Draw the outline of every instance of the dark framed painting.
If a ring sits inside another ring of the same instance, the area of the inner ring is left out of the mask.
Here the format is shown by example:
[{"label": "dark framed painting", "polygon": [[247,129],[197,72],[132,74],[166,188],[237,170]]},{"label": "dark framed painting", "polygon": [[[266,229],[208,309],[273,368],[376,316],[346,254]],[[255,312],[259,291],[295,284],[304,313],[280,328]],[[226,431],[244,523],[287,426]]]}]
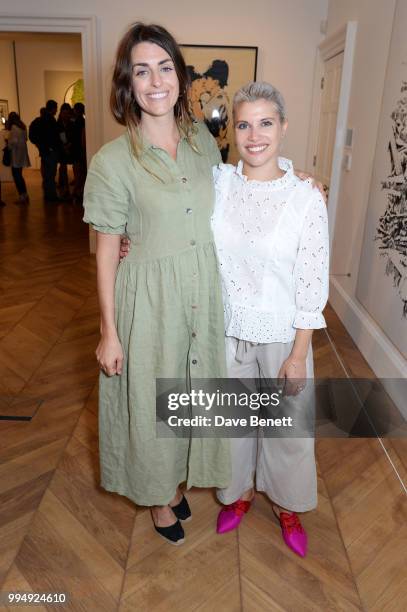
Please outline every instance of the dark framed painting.
[{"label": "dark framed painting", "polygon": [[216,138],[224,163],[237,163],[238,155],[234,145],[233,136],[232,113],[232,102],[235,92],[243,85],[249,81],[256,80],[258,47],[194,45],[181,44],[181,49],[191,77],[191,109],[193,114],[197,119],[205,122],[213,136]]}]

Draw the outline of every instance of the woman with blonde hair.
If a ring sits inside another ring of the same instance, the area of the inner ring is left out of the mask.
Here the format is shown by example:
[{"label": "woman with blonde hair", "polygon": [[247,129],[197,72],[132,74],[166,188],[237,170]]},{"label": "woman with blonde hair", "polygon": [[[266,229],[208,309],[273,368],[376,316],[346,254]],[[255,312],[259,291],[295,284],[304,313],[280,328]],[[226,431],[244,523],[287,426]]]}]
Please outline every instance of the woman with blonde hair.
[{"label": "woman with blonde hair", "polygon": [[[322,312],[328,297],[328,230],[326,204],[319,191],[295,176],[291,162],[278,156],[288,126],[284,100],[280,92],[268,83],[250,82],[235,94],[233,105],[235,140],[241,159],[237,167],[221,163],[214,171],[217,196],[213,224],[222,280],[225,315],[226,345],[228,377],[240,379],[278,379],[284,382],[284,399],[280,405],[290,408],[300,418],[313,404],[313,362],[311,340],[313,330],[326,327]],[[267,437],[267,430],[260,430],[258,436],[231,440],[232,464],[232,479],[228,487],[218,491],[218,498],[224,505],[218,517],[217,532],[223,533],[237,528],[255,496],[254,479],[256,473],[257,490],[265,492],[272,501],[273,510],[278,517],[285,543],[300,556],[305,556],[307,548],[307,535],[296,512],[310,511],[317,505],[317,484],[313,438]]]}]

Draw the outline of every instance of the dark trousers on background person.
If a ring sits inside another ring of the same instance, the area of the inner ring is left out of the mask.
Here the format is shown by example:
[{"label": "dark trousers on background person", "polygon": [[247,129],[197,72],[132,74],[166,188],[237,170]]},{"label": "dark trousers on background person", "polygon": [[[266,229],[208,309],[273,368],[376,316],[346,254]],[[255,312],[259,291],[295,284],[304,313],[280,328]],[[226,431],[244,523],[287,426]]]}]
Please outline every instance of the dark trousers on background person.
[{"label": "dark trousers on background person", "polygon": [[68,169],[68,165],[63,162],[59,162],[58,179],[58,185],[60,192],[62,196],[69,196],[69,188]]},{"label": "dark trousers on background person", "polygon": [[19,168],[13,167],[11,169],[15,185],[19,195],[25,195],[27,192],[26,185],[25,181],[23,177],[23,168]]},{"label": "dark trousers on background person", "polygon": [[55,181],[56,177],[58,160],[58,155],[56,151],[52,150],[42,155],[43,177],[43,187],[45,201],[46,200],[54,201],[59,199],[57,194]]}]

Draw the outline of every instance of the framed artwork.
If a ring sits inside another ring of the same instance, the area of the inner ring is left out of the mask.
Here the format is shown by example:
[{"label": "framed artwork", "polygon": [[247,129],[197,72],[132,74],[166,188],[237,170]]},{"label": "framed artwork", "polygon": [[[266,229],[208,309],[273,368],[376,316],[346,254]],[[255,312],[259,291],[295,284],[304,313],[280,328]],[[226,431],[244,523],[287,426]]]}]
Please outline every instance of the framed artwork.
[{"label": "framed artwork", "polygon": [[85,105],[84,90],[84,82],[82,77],[70,85],[66,91],[64,97],[64,102],[68,103],[73,107],[75,103],[79,102]]},{"label": "framed artwork", "polygon": [[238,162],[238,155],[233,142],[232,112],[232,102],[235,92],[243,85],[249,81],[256,80],[258,47],[250,47],[218,46],[200,45],[187,45],[181,44],[181,49],[191,77],[191,109],[193,114],[197,119],[205,122],[212,134],[216,138],[224,163],[234,163]]},{"label": "framed artwork", "polygon": [[84,103],[84,96],[83,75],[82,71],[48,70],[44,71],[45,97],[47,99],[55,99],[59,105],[66,102],[73,106],[76,102],[80,102]]},{"label": "framed artwork", "polygon": [[407,38],[405,34],[405,25],[407,21],[407,3],[397,0],[383,95],[382,106],[369,198],[356,294],[358,299],[402,354],[407,359]]},{"label": "framed artwork", "polygon": [[8,100],[0,99],[0,129],[3,127],[7,119],[9,113],[8,104]]}]

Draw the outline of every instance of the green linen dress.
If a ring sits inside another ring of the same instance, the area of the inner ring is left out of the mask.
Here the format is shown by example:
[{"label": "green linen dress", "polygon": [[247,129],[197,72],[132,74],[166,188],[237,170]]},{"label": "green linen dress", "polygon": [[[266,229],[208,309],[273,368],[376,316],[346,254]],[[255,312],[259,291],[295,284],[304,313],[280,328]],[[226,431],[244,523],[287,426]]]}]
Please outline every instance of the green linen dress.
[{"label": "green linen dress", "polygon": [[128,235],[131,241],[130,253],[118,268],[115,287],[115,308],[116,324],[125,357],[122,375],[109,377],[101,372],[99,388],[99,424],[101,483],[105,489],[124,495],[139,505],[165,505],[173,498],[177,485],[185,480],[188,486],[225,488],[230,480],[229,441],[215,438],[156,438],[156,378],[214,378],[226,376],[223,310],[217,259],[210,223],[214,202],[212,166],[221,161],[217,146],[205,125],[197,123],[196,152],[185,137],[179,142],[176,161],[163,149],[144,143],[140,162],[132,155],[128,136],[124,135],[102,147],[93,158],[89,168],[84,194],[85,220],[101,233]]}]

